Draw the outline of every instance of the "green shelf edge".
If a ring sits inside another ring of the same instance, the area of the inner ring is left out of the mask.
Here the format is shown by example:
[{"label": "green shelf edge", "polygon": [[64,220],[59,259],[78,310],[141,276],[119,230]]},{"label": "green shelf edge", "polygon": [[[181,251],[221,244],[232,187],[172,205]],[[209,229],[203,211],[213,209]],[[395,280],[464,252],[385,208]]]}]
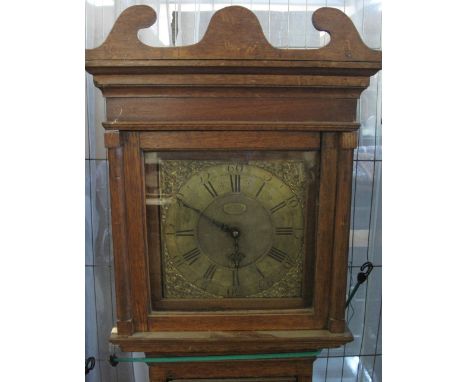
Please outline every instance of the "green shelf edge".
[{"label": "green shelf edge", "polygon": [[322,351],[317,349],[316,351],[289,353],[259,354],[251,354],[229,355],[196,356],[163,357],[153,358],[117,358],[119,357],[112,358],[116,362],[134,362],[157,363],[195,362],[214,361],[243,360],[250,360],[273,359],[296,358],[316,356]]}]

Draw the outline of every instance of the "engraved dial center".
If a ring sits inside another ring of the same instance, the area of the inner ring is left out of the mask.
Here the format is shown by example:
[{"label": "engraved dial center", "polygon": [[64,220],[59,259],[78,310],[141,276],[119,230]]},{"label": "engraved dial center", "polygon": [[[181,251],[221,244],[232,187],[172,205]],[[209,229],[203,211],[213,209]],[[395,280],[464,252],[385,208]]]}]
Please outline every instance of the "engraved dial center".
[{"label": "engraved dial center", "polygon": [[235,193],[229,193],[214,199],[206,208],[203,213],[216,219],[233,228],[230,233],[223,232],[201,216],[198,221],[197,228],[197,235],[200,247],[214,263],[229,268],[234,267],[229,257],[234,251],[234,239],[237,239],[239,250],[244,256],[239,266],[244,267],[256,261],[268,252],[271,247],[274,234],[274,230],[269,213],[258,201],[243,194]]}]

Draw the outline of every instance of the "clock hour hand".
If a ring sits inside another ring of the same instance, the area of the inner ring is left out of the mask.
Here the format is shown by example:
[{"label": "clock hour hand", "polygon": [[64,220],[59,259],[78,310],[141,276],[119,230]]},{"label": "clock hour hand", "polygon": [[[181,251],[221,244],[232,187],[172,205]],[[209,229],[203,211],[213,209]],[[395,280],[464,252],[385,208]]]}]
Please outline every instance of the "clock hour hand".
[{"label": "clock hour hand", "polygon": [[224,232],[227,232],[233,235],[233,228],[227,225],[212,218],[205,214],[200,210],[188,204],[178,197],[177,199],[183,206],[196,212],[201,216],[203,217],[219,228]]},{"label": "clock hour hand", "polygon": [[231,234],[234,239],[234,251],[233,253],[229,255],[229,258],[233,264],[236,269],[237,271],[239,267],[241,262],[245,256],[244,254],[239,251],[239,240],[240,232],[238,229],[234,228],[231,232]]}]

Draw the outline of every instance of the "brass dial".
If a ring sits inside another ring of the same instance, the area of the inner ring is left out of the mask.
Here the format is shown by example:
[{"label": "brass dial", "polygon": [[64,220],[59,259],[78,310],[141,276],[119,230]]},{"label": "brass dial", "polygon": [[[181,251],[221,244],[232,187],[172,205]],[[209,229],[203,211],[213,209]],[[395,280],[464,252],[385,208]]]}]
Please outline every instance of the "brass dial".
[{"label": "brass dial", "polygon": [[190,283],[214,296],[225,297],[246,297],[254,295],[271,287],[285,276],[290,267],[297,263],[302,253],[303,235],[303,216],[302,205],[295,194],[285,183],[272,173],[255,165],[233,163],[208,166],[191,176],[180,188],[174,202],[167,210],[166,218],[163,222],[163,233],[167,251],[168,260],[172,262],[182,277]]}]

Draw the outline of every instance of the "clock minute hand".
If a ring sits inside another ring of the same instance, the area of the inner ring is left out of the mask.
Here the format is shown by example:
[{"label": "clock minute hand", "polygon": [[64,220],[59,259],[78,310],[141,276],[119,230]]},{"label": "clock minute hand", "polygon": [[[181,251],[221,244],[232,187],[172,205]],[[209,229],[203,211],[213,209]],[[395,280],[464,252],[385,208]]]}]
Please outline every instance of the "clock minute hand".
[{"label": "clock minute hand", "polygon": [[198,214],[206,219],[222,230],[222,231],[227,232],[232,234],[233,228],[208,216],[200,210],[188,204],[181,199],[177,198],[178,201],[184,206],[198,213]]}]

